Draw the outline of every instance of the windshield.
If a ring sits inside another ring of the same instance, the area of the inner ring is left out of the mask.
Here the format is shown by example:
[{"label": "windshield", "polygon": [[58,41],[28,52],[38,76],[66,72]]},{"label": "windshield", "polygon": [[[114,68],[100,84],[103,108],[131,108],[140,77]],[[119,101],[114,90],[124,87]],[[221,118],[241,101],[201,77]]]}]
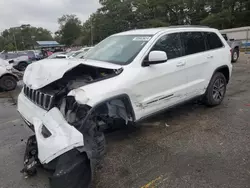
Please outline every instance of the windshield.
[{"label": "windshield", "polygon": [[121,65],[125,65],[131,63],[136,56],[152,37],[151,35],[118,35],[116,36],[112,36],[107,38],[101,42],[88,53],[87,54],[85,58],[95,60],[108,62]]},{"label": "windshield", "polygon": [[87,48],[85,49],[82,51],[80,52],[82,53],[80,53],[74,57],[76,58],[80,59],[78,58],[84,58],[84,57],[87,53],[87,51],[88,53],[91,48]]},{"label": "windshield", "polygon": [[65,54],[68,56],[72,56],[73,55],[78,51],[71,51]]}]

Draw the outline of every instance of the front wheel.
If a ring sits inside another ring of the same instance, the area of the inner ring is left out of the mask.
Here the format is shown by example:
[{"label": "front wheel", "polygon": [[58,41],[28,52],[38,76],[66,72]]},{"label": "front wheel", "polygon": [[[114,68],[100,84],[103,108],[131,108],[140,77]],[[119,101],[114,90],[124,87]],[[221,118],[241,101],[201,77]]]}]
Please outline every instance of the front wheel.
[{"label": "front wheel", "polygon": [[205,101],[206,105],[211,106],[215,106],[219,105],[223,101],[226,91],[227,82],[225,77],[222,73],[218,72],[214,74],[210,82],[205,95]]},{"label": "front wheel", "polygon": [[4,75],[0,80],[0,86],[3,90],[7,91],[11,91],[15,89],[17,85],[17,80],[13,77],[15,76],[8,75]]},{"label": "front wheel", "polygon": [[90,186],[91,180],[91,170],[90,161],[87,156],[86,153],[80,153],[78,150],[74,149],[60,156],[57,163],[56,168],[56,170],[53,175],[50,179],[50,187],[53,188],[87,188]]}]

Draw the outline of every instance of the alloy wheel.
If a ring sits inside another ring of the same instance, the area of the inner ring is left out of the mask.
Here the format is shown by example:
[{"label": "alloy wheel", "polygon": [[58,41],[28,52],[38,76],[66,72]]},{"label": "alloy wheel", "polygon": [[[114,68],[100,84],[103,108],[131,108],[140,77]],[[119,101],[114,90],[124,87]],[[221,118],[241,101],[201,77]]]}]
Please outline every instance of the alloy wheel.
[{"label": "alloy wheel", "polygon": [[220,101],[224,98],[225,90],[225,84],[223,80],[224,79],[219,78],[214,82],[213,89],[213,99],[216,101]]}]

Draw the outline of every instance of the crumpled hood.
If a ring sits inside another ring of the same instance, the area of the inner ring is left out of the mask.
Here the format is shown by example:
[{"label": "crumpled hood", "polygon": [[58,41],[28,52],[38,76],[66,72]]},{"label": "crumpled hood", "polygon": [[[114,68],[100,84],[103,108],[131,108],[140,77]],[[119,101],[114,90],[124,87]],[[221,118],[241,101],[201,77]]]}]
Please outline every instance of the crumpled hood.
[{"label": "crumpled hood", "polygon": [[121,68],[121,66],[105,62],[96,61],[94,60],[72,59],[45,59],[31,64],[26,68],[23,79],[24,83],[29,87],[33,89],[38,89],[43,87],[63,77],[64,74],[68,71],[81,64],[97,67],[111,69],[117,69]]}]

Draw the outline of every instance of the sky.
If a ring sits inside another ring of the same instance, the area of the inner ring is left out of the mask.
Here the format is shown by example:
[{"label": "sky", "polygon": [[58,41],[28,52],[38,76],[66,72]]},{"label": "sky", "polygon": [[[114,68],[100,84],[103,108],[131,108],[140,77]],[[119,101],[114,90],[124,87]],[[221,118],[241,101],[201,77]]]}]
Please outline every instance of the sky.
[{"label": "sky", "polygon": [[29,24],[36,27],[42,27],[47,29],[54,33],[58,28],[59,26],[56,20],[64,14],[74,14],[78,16],[82,22],[83,21],[87,20],[89,16],[93,13],[100,7],[99,0],[0,0],[0,33],[5,29],[12,27],[16,27],[25,24]]}]

